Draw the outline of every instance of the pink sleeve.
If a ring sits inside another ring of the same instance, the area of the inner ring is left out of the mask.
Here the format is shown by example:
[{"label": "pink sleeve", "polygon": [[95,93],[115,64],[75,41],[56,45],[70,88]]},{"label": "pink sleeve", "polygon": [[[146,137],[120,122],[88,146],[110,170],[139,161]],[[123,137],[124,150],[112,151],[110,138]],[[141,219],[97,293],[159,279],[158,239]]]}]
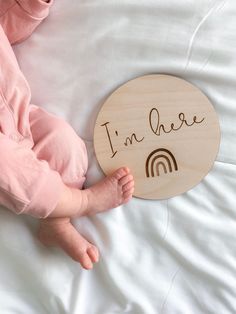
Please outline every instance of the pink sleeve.
[{"label": "pink sleeve", "polygon": [[31,35],[35,28],[40,24],[43,19],[47,17],[49,13],[49,9],[53,2],[53,0],[45,1],[47,0],[0,0],[0,22],[11,44],[17,43],[22,41]]},{"label": "pink sleeve", "polygon": [[45,218],[54,210],[58,202],[64,186],[60,174],[50,168],[48,162],[37,159],[33,151],[20,145],[1,133],[0,134],[0,150],[1,154],[0,163],[0,205],[3,205],[17,214],[28,214],[37,218]]}]

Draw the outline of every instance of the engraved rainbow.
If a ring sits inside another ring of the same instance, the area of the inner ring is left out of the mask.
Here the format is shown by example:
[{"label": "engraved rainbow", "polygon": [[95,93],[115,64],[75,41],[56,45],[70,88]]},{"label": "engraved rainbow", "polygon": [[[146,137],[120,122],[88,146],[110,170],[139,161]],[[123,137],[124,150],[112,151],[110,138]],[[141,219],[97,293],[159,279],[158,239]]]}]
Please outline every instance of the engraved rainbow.
[{"label": "engraved rainbow", "polygon": [[160,148],[151,152],[148,157],[146,161],[146,175],[147,177],[151,177],[160,176],[160,169],[162,168],[165,174],[172,172],[173,172],[173,169],[178,172],[178,166],[175,158],[173,154],[168,150],[164,148]]}]

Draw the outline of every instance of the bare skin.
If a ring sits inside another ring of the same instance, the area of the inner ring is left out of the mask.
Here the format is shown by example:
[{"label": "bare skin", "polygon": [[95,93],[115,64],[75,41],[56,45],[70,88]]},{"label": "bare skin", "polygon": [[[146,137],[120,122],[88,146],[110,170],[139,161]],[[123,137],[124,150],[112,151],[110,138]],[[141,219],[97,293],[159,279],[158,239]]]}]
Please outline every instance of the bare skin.
[{"label": "bare skin", "polygon": [[70,218],[88,215],[94,215],[116,207],[127,202],[131,199],[134,189],[134,180],[128,168],[124,167],[118,169],[112,174],[108,176],[90,188],[83,190],[71,189],[66,187],[57,206],[48,218],[41,220],[41,222],[38,236],[40,241],[45,245],[55,245],[60,247],[70,256],[76,261],[80,262],[81,266],[87,269],[91,269],[94,263],[98,262],[99,258],[99,253],[97,248],[83,237],[78,232],[70,222]]},{"label": "bare skin", "polygon": [[97,248],[86,240],[74,227],[71,223],[69,218],[50,218],[42,221],[40,227],[38,236],[40,241],[47,246],[58,246],[62,249],[75,261],[80,263],[82,267],[89,270],[93,268],[93,263],[98,262],[99,258],[99,253]]}]

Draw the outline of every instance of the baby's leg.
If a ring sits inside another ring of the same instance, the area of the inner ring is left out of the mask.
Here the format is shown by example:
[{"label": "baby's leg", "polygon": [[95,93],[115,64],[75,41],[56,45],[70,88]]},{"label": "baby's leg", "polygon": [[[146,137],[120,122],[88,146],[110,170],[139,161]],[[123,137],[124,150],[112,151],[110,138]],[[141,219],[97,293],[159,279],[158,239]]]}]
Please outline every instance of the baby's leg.
[{"label": "baby's leg", "polygon": [[[56,117],[33,105],[30,114],[30,121],[33,138],[35,144],[33,149],[39,159],[43,159],[48,161],[51,168],[56,170],[60,173],[65,184],[72,188],[73,194],[71,198],[66,198],[60,209],[60,205],[50,214],[50,218],[41,220],[39,235],[41,242],[47,245],[58,245],[75,260],[80,262],[83,267],[87,269],[92,268],[92,263],[98,261],[98,253],[97,248],[82,237],[76,230],[70,222],[68,217],[95,214],[117,206],[128,201],[131,197],[133,192],[133,178],[127,168],[121,168],[92,187],[85,190],[81,190],[87,169],[87,155],[85,145],[70,126],[63,120]],[[69,208],[65,208],[69,203]]]},{"label": "baby's leg", "polygon": [[[64,121],[33,105],[30,112],[30,123],[34,144],[33,150],[39,159],[47,160],[51,168],[58,171],[61,175],[63,181],[66,185],[76,189],[81,189],[85,178],[85,174],[87,170],[87,156],[86,149],[83,143],[70,126]],[[70,222],[70,218],[65,216],[62,218],[49,218],[40,220],[39,238],[42,243],[46,245],[57,245],[60,247],[75,260],[81,263],[84,268],[88,269],[92,268],[93,263],[99,260],[97,248],[81,236]]]},{"label": "baby's leg", "polygon": [[[95,185],[88,189],[84,190],[73,189],[74,192],[70,202],[71,209],[77,213],[77,216],[86,215],[91,215],[110,209],[126,202],[131,198],[133,191],[133,177],[129,174],[129,170],[126,168],[120,168],[111,175],[107,177]],[[74,259],[80,262],[84,268],[88,269],[92,268],[92,263],[98,261],[98,253],[97,248],[83,238],[75,229],[70,222],[70,218],[47,218],[41,222],[39,237],[42,242],[47,245],[54,244],[58,245]],[[56,217],[60,216],[64,210],[63,203],[50,214],[51,217]]]},{"label": "baby's leg", "polygon": [[67,188],[64,198],[53,211],[49,216],[52,218],[65,217],[78,217],[84,215],[92,215],[118,206],[129,201],[132,196],[134,185],[133,177],[130,173],[129,169],[125,167],[119,169],[93,186],[85,190],[81,190],[84,182],[88,164],[86,148],[84,142],[80,139],[72,128],[63,120],[54,116],[33,105],[30,114],[30,124],[34,143],[33,150],[39,159],[47,160],[51,168],[59,172]]}]

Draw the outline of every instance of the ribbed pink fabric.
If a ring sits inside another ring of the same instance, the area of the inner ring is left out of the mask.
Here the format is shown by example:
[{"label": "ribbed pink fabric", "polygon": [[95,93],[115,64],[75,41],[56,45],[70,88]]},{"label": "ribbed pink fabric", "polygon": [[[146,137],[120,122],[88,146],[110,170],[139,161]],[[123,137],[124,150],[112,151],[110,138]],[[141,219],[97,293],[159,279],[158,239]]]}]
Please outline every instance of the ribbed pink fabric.
[{"label": "ribbed pink fabric", "polygon": [[47,217],[57,205],[63,186],[63,182],[71,186],[81,188],[87,168],[87,157],[85,145],[66,122],[54,116],[35,106],[30,105],[31,95],[29,87],[19,67],[12,49],[11,44],[21,41],[28,37],[42,20],[48,15],[52,1],[47,2],[42,0],[0,0],[0,203],[17,214],[24,213],[40,218]]}]

